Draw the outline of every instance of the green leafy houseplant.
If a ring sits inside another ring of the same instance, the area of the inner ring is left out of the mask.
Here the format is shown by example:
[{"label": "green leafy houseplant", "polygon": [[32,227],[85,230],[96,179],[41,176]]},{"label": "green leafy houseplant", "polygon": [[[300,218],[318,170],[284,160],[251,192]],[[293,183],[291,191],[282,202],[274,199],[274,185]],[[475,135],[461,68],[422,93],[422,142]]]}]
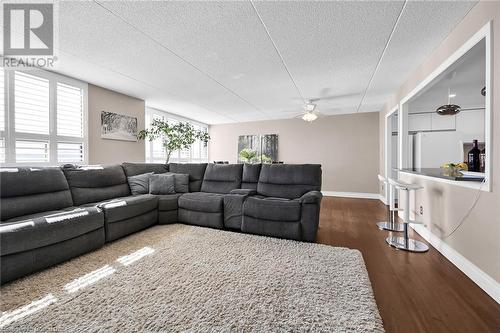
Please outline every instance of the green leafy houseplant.
[{"label": "green leafy houseplant", "polygon": [[187,122],[170,123],[159,119],[154,119],[149,129],[141,130],[137,135],[137,139],[149,139],[149,141],[160,139],[165,150],[166,156],[166,163],[169,163],[172,152],[184,149],[188,149],[196,140],[200,140],[206,146],[210,138],[209,134],[207,132],[195,129],[193,125]]},{"label": "green leafy houseplant", "polygon": [[241,161],[248,163],[250,163],[254,161],[256,159],[257,155],[257,151],[251,149],[245,148],[247,149],[242,149],[239,154]]}]

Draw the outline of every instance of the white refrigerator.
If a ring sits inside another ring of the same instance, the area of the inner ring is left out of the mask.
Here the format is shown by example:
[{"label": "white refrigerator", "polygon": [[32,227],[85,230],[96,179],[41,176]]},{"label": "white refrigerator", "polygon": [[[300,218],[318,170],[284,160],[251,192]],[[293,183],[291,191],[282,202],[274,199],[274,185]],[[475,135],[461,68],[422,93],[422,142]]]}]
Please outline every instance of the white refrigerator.
[{"label": "white refrigerator", "polygon": [[447,163],[458,163],[463,162],[463,145],[456,131],[441,131],[439,132],[419,132],[413,135],[413,140],[409,140],[412,152],[413,152],[412,156],[414,168],[438,168]]}]

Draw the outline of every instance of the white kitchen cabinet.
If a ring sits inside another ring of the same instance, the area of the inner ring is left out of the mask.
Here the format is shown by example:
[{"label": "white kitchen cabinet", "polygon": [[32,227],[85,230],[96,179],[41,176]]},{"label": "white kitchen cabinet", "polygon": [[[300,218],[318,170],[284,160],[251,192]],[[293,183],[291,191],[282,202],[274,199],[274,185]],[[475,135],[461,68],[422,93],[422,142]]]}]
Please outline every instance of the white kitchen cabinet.
[{"label": "white kitchen cabinet", "polygon": [[435,131],[438,130],[455,130],[456,126],[456,115],[449,116],[441,115],[440,115],[436,113],[432,113],[434,114],[430,114],[431,118],[431,130]]},{"label": "white kitchen cabinet", "polygon": [[412,132],[413,131],[426,131],[431,129],[431,114],[410,114],[408,118],[408,130]]},{"label": "white kitchen cabinet", "polygon": [[457,116],[456,123],[456,128],[459,133],[464,141],[471,141],[475,139],[480,141],[484,141],[485,131],[485,127],[484,110],[474,110],[472,111],[464,111],[460,112]]}]

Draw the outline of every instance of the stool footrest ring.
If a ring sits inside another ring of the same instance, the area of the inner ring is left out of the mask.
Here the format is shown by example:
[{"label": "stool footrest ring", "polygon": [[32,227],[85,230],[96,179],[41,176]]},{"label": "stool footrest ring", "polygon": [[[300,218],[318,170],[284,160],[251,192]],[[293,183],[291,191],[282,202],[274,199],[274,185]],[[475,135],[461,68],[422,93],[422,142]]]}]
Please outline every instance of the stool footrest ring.
[{"label": "stool footrest ring", "polygon": [[404,230],[404,225],[401,223],[395,223],[387,222],[383,221],[385,222],[380,222],[376,223],[377,227],[381,230],[391,231],[396,232],[403,232]]},{"label": "stool footrest ring", "polygon": [[412,239],[406,239],[402,237],[391,236],[386,238],[386,242],[390,245],[398,249],[399,249],[411,252],[426,252],[430,249],[429,248],[425,243]]}]

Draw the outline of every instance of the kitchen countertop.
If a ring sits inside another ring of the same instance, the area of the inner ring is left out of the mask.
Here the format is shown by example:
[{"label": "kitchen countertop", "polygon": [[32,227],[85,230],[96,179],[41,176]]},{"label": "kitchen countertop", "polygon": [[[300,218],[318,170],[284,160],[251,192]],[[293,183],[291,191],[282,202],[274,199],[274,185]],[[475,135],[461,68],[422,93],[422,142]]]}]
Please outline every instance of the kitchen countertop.
[{"label": "kitchen countertop", "polygon": [[413,174],[450,180],[457,181],[461,181],[482,182],[484,179],[484,173],[470,172],[464,171],[461,176],[460,174],[454,175],[450,175],[448,170],[441,168],[405,168],[403,169],[396,169],[397,171],[402,172]]}]

